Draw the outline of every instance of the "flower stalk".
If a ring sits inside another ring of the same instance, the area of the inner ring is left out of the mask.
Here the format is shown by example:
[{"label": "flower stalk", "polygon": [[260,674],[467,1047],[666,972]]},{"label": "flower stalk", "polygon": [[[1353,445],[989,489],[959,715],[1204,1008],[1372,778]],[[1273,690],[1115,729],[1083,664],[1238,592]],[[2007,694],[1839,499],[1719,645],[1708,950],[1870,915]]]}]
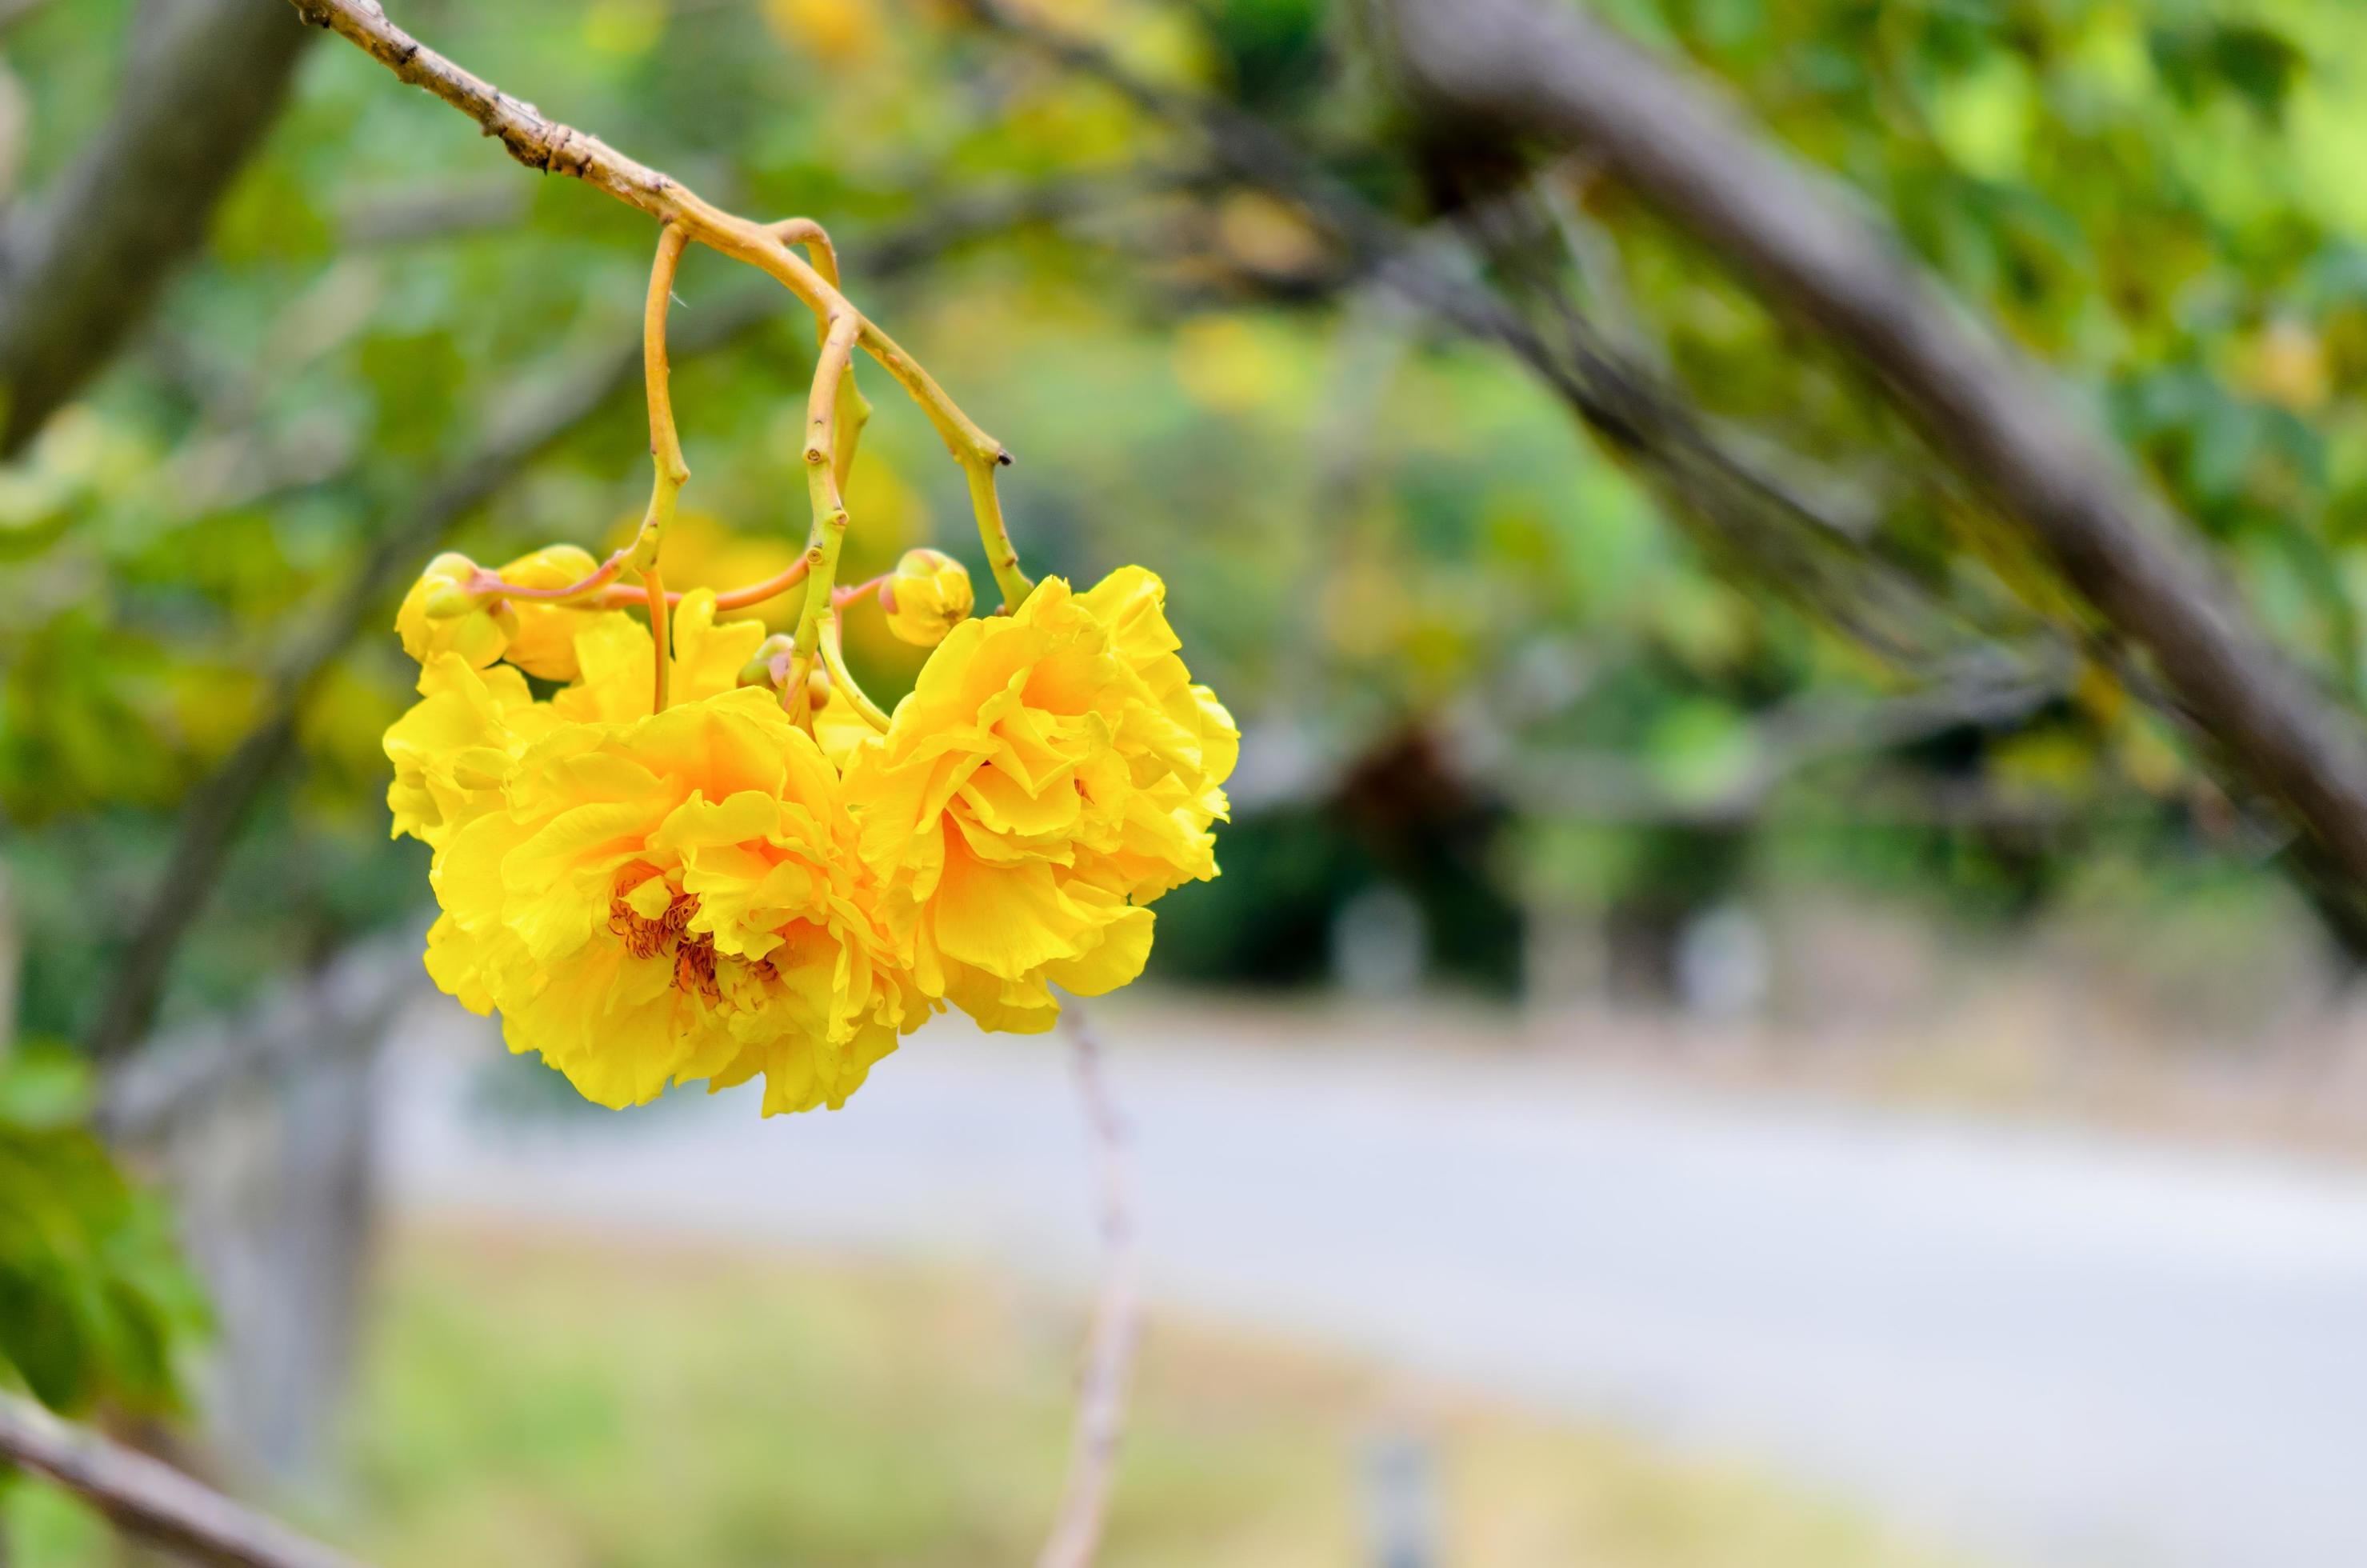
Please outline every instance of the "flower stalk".
[{"label": "flower stalk", "polygon": [[838,616],[834,608],[822,615],[819,648],[822,663],[837,695],[843,697],[874,731],[883,733],[889,728],[892,718],[865,693],[845,665],[841,643]]},{"label": "flower stalk", "polygon": [[[555,120],[425,46],[391,20],[377,0],[289,0],[307,21],[337,32],[410,84],[421,87],[467,115],[519,162],[539,172],[575,177],[648,214],[689,239],[755,267],[778,280],[812,312],[826,338],[843,322],[852,322],[855,345],[881,366],[922,410],[965,473],[980,531],[1007,611],[1015,610],[1034,586],[1018,564],[995,492],[996,470],[1012,460],[1002,445],[976,424],[908,351],[844,297],[833,278],[837,257],[815,226],[797,219],[765,225],[717,208],[674,178],[629,158],[599,139]],[[832,437],[845,440],[845,454],[832,450],[833,469],[851,460],[855,436]],[[799,245],[815,251],[811,263],[796,253]],[[860,413],[850,423],[859,433]]]},{"label": "flower stalk", "polygon": [[660,561],[664,537],[676,514],[680,491],[690,478],[672,406],[666,330],[673,284],[689,238],[685,231],[670,222],[662,227],[644,310],[644,374],[654,473],[651,499],[629,561],[644,585],[654,656],[652,712],[663,712],[668,704],[671,664],[670,602],[662,583]]}]

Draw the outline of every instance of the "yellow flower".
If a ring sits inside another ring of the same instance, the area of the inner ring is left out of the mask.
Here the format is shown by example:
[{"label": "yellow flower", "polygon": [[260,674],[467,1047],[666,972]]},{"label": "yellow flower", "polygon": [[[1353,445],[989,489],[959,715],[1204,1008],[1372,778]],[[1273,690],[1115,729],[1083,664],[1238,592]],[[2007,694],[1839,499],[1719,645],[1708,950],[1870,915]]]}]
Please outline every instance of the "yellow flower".
[{"label": "yellow flower", "polygon": [[[466,555],[449,551],[436,558],[406,596],[397,613],[396,627],[406,652],[425,667],[436,653],[454,653],[479,669],[504,659],[538,677],[564,681],[577,677],[573,641],[585,612],[573,607],[540,601],[484,597],[475,586],[481,572]],[[509,562],[492,575],[519,587],[562,588],[592,575],[598,564],[580,547],[558,544]]]},{"label": "yellow flower", "polygon": [[445,912],[430,934],[426,964],[437,983],[479,1012],[499,1009],[512,1050],[538,1051],[589,1098],[613,1108],[647,1101],[670,1084],[706,1079],[718,1089],[764,1074],[764,1114],[838,1105],[933,1007],[899,965],[875,914],[835,770],[764,689],[733,689],[622,722],[562,722],[517,756],[503,786],[503,804],[468,820],[439,853],[430,879]]},{"label": "yellow flower", "polygon": [[548,706],[535,702],[520,672],[504,665],[477,670],[458,652],[433,653],[422,671],[418,686],[422,698],[388,730],[383,745],[396,773],[388,793],[393,836],[413,835],[439,851],[463,824],[501,803],[503,788],[520,752],[561,722]]},{"label": "yellow flower", "polygon": [[863,855],[883,880],[883,910],[912,953],[916,981],[993,1028],[1030,1032],[1048,1028],[1059,1012],[1048,985],[1097,995],[1135,979],[1149,954],[1153,915],[1143,906],[1182,882],[1216,875],[1210,823],[1227,813],[1222,784],[1238,756],[1238,730],[1210,691],[1191,682],[1163,613],[1164,585],[1149,572],[1129,566],[1082,596],[1058,578],[1041,583],[1014,614],[957,625],[931,659],[884,737],[857,750],[846,767],[846,795],[861,824]]},{"label": "yellow flower", "polygon": [[[653,646],[645,611],[612,610],[580,616],[573,646],[578,683],[555,693],[550,706],[561,717],[575,721],[616,722],[648,716],[654,697]],[[672,611],[670,701],[691,702],[735,689],[740,672],[766,635],[762,623],[752,619],[717,623],[714,591],[699,587],[686,592]]]},{"label": "yellow flower", "polygon": [[901,641],[920,647],[934,647],[942,642],[954,627],[970,617],[975,597],[967,570],[956,559],[932,549],[913,549],[902,556],[894,574],[879,588],[879,597],[889,629]]},{"label": "yellow flower", "polygon": [[[526,746],[568,722],[622,722],[648,715],[653,694],[653,653],[648,628],[631,613],[577,611],[549,615],[534,622],[537,637],[549,628],[571,630],[573,644],[562,661],[583,678],[543,704],[535,701],[519,670],[493,663],[480,670],[458,651],[430,653],[417,686],[422,699],[388,730],[383,745],[396,773],[388,795],[395,837],[409,834],[439,849],[468,819],[498,802],[507,772]],[[686,594],[674,613],[673,694],[688,702],[732,689],[736,673],[764,632],[754,622],[715,625],[712,591],[698,589]],[[543,668],[558,667],[561,658],[546,644],[536,656]]]}]

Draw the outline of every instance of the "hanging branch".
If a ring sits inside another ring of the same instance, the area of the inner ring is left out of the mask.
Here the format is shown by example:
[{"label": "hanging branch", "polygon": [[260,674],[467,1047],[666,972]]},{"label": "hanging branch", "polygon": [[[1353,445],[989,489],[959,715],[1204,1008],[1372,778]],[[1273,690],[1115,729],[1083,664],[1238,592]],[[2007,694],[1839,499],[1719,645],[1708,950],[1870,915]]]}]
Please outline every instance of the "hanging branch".
[{"label": "hanging branch", "polygon": [[134,1535],[202,1562],[248,1568],[356,1568],[352,1561],[221,1494],[159,1460],[56,1417],[26,1398],[0,1392],[0,1457],[75,1492]]},{"label": "hanging branch", "polygon": [[420,86],[466,114],[527,167],[581,180],[664,222],[677,225],[689,238],[772,275],[810,308],[827,335],[841,327],[918,403],[965,472],[982,540],[1006,607],[1015,608],[1033,585],[1020,568],[1001,513],[994,483],[995,469],[1012,460],[1002,444],[971,421],[920,364],[793,249],[805,236],[734,215],[711,205],[683,184],[616,151],[595,137],[554,120],[426,47],[391,21],[376,0],[289,0],[307,21],[335,31],[413,85]]}]

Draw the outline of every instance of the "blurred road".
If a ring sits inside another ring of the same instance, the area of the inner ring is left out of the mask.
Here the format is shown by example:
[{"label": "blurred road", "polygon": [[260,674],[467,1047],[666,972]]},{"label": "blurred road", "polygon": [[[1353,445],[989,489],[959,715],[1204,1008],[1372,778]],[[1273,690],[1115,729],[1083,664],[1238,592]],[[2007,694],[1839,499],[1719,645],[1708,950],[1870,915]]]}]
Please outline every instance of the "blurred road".
[{"label": "blurred road", "polygon": [[[1256,1048],[1217,1016],[1134,1006],[1107,1020],[1116,1087],[1134,1119],[1149,1283],[1160,1305],[1284,1331],[1705,1452],[1740,1457],[1868,1505],[1923,1536],[2013,1563],[2304,1568],[2367,1562],[2367,1177],[2314,1165],[1646,1084],[1512,1054]],[[520,1125],[470,1110],[490,1045],[447,1004],[419,1015],[390,1064],[390,1157],[396,1198],[406,1209],[927,1254],[1082,1282],[1093,1263],[1082,1127],[1057,1044],[982,1038],[942,1022],[881,1066],[849,1112],[760,1123],[745,1096],[674,1101],[630,1117],[549,1116]]]}]

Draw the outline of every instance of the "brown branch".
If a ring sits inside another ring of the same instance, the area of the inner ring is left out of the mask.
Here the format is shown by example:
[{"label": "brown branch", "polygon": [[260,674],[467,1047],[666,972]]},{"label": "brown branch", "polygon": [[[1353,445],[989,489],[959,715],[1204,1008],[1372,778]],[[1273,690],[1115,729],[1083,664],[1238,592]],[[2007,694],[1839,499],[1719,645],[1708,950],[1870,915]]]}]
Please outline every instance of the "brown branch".
[{"label": "brown branch", "polygon": [[1524,809],[1554,816],[1607,823],[1650,823],[1734,828],[1762,819],[1783,788],[1819,767],[1848,756],[1890,752],[1961,729],[2010,729],[2073,689],[2079,671],[2072,661],[2058,656],[2033,667],[1988,656],[1967,661],[1965,668],[1923,689],[1879,698],[1838,699],[1816,693],[1777,706],[1748,722],[1750,762],[1716,790],[1701,794],[1678,790],[1629,753],[1614,750],[1550,749],[1514,756],[1492,771],[1492,782]]},{"label": "brown branch", "polygon": [[1140,1312],[1130,1174],[1125,1126],[1103,1075],[1101,1045],[1078,1000],[1065,997],[1062,1019],[1071,1038],[1073,1075],[1093,1148],[1104,1256],[1077,1413],[1070,1466],[1052,1528],[1036,1568],[1090,1568],[1102,1540],[1124,1426],[1135,1350],[1139,1337]]},{"label": "brown branch", "polygon": [[2147,656],[2179,705],[2255,787],[2282,804],[2354,883],[2367,886],[2367,755],[2356,716],[2337,707],[2261,635],[2180,521],[2128,472],[2121,458],[2070,413],[2043,370],[1995,337],[1970,325],[1963,308],[1907,258],[1897,240],[1832,184],[1772,150],[1701,88],[1570,8],[1520,0],[1376,0],[1407,84],[1434,112],[1558,144],[1580,145],[1754,278],[1774,298],[1856,353],[1943,457],[2014,520],[2113,629]]},{"label": "brown branch", "polygon": [[0,237],[0,459],[14,453],[92,377],[144,316],[174,268],[201,245],[213,210],[277,117],[309,34],[261,0],[181,0],[176,5],[144,6],[114,114],[38,202],[14,212]]},{"label": "brown branch", "polygon": [[97,1506],[129,1532],[202,1562],[248,1568],[353,1568],[353,1562],[229,1499],[154,1459],[59,1419],[27,1399],[0,1392],[0,1457],[64,1486]]},{"label": "brown branch", "polygon": [[624,155],[597,138],[552,119],[427,47],[389,20],[378,0],[289,0],[306,20],[337,32],[413,85],[420,86],[468,116],[528,168],[574,177],[663,222],[676,224],[695,241],[768,273],[797,295],[825,326],[847,318],[855,322],[857,345],[901,384],[932,422],[948,450],[965,469],[984,544],[1007,605],[1016,607],[1031,585],[1016,565],[994,496],[994,472],[1012,460],[1005,449],[964,413],[917,361],[826,279],[773,225],[756,222],[716,208],[678,181]]}]

